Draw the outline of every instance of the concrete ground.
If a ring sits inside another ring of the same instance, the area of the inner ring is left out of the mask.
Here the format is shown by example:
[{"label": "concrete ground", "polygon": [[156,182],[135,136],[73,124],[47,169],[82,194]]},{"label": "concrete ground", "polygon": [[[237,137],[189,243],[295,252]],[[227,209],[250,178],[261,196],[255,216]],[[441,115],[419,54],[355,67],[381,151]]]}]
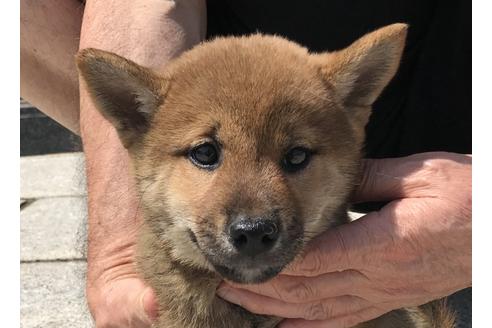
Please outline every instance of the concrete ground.
[{"label": "concrete ground", "polygon": [[21,233],[21,327],[26,328],[42,327],[47,328],[85,328],[94,326],[85,303],[84,286],[86,263],[85,250],[86,228],[85,184],[83,172],[83,155],[79,153],[21,157],[21,214],[20,219]]}]

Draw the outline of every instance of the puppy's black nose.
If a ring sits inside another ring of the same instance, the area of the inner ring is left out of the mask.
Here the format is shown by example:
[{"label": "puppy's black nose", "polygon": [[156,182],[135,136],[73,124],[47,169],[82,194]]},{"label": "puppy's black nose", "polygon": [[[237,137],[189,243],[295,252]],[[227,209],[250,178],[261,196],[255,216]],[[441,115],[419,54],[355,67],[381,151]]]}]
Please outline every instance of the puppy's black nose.
[{"label": "puppy's black nose", "polygon": [[278,238],[278,229],[276,224],[270,219],[241,219],[232,223],[229,228],[229,233],[234,246],[242,255],[255,256],[267,251],[272,248]]}]

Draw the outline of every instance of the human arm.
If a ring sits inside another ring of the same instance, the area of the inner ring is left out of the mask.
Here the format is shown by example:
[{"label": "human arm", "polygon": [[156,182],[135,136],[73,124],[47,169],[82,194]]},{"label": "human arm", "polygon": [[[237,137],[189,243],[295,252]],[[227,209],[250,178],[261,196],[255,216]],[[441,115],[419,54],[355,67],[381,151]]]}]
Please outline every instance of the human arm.
[{"label": "human arm", "polygon": [[[138,210],[138,201],[133,179],[130,173],[130,164],[128,156],[111,124],[105,120],[92,104],[83,85],[81,85],[80,114],[80,126],[86,160],[89,212],[87,294],[89,306],[97,327],[146,327],[150,324],[149,316],[156,316],[155,299],[151,290],[144,285],[137,275],[134,261],[136,236],[141,220]],[[200,0],[167,1],[159,0],[139,1],[123,0],[87,0],[81,29],[80,49],[91,47],[114,52],[138,63],[155,69],[164,65],[169,60],[202,40],[205,34],[205,3]]]}]

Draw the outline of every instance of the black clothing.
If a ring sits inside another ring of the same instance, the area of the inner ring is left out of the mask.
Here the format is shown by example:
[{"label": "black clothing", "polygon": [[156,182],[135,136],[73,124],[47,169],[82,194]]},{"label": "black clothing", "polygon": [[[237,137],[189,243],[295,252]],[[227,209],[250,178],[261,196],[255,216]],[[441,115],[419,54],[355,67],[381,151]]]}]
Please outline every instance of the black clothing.
[{"label": "black clothing", "polygon": [[389,24],[403,22],[410,25],[407,43],[398,73],[374,105],[374,110],[367,128],[366,155],[371,158],[394,157],[429,151],[446,151],[471,154],[471,1],[419,0],[378,0],[368,1],[342,0],[338,1],[320,0],[303,1],[273,0],[207,0],[208,29],[207,37],[250,34],[256,32],[281,35],[317,52],[335,50],[345,47],[366,33]]}]

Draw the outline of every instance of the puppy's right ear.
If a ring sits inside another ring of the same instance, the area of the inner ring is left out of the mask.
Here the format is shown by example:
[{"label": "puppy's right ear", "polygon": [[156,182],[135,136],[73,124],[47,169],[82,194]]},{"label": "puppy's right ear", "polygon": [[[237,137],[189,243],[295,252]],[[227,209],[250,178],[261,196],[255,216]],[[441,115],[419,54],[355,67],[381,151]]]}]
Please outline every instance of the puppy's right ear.
[{"label": "puppy's right ear", "polygon": [[90,95],[95,105],[102,115],[114,125],[124,146],[128,148],[148,130],[152,117],[163,102],[167,84],[165,79],[156,75],[148,69],[113,53],[95,49],[83,49],[77,56],[77,64],[80,75],[86,84]]},{"label": "puppy's right ear", "polygon": [[322,78],[333,87],[341,102],[360,140],[363,140],[364,128],[368,121],[371,111],[371,107],[377,98],[396,73],[404,48],[408,28],[406,24],[397,23],[381,28],[362,37],[346,48],[335,52],[313,55],[314,59],[318,61]]}]

